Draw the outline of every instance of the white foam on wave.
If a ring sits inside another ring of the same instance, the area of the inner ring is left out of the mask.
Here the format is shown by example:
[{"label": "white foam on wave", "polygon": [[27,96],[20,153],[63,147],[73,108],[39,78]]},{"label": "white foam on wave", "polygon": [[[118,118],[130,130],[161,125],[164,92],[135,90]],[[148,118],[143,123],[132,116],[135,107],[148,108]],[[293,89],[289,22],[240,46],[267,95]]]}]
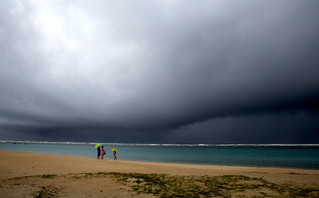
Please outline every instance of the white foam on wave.
[{"label": "white foam on wave", "polygon": [[[319,144],[157,144],[149,143],[151,144],[135,143],[103,143],[101,144],[108,145],[124,146],[149,147],[319,147]],[[0,140],[0,143],[15,144],[50,144],[71,145],[95,145],[98,143],[90,142],[68,142],[70,141],[64,142],[42,141],[24,141],[4,140]]]},{"label": "white foam on wave", "polygon": [[82,145],[89,144],[91,143],[83,142],[61,142],[45,141],[22,141],[6,140],[0,140],[0,143],[18,144],[52,144],[69,145]]}]

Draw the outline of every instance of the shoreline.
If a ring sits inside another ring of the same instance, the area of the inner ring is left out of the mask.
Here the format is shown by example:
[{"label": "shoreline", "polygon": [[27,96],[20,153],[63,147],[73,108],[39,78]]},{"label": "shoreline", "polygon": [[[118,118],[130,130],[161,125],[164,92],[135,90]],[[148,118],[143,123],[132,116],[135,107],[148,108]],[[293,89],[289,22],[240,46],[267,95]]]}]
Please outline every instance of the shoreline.
[{"label": "shoreline", "polygon": [[[119,159],[118,161],[127,162],[133,162],[140,163],[138,162],[145,163],[163,164],[172,165],[187,165],[202,166],[225,167],[244,168],[259,168],[274,169],[293,170],[301,170],[318,171],[319,173],[319,169],[303,168],[286,167],[282,167],[258,166],[248,166],[228,165],[208,164],[183,163],[171,162],[153,161],[149,161],[127,160],[123,160]],[[42,155],[57,156],[72,157],[77,158],[92,159],[97,160],[96,158],[92,157],[72,156],[72,155],[52,154],[44,153],[26,152],[18,151],[0,150],[0,152],[10,152],[28,154],[37,154]],[[99,159],[102,161],[109,161],[107,160],[113,161],[113,159],[104,157],[104,159]]]},{"label": "shoreline", "polygon": [[[3,164],[0,168],[8,168],[5,164],[6,160],[10,160],[12,167],[19,167],[19,170],[23,170],[18,163],[23,161],[24,165],[32,165],[30,171],[34,169],[39,165],[46,164],[46,168],[57,166],[61,168],[65,167],[67,168],[63,171],[70,170],[70,162],[87,163],[77,166],[79,167],[73,167],[73,171],[77,172],[83,168],[87,169],[92,167],[92,166],[97,164],[96,171],[107,169],[113,170],[126,171],[128,167],[125,166],[130,165],[135,165],[135,169],[134,167],[130,168],[137,171],[140,170],[144,172],[150,173],[149,171],[153,170],[156,172],[161,173],[161,168],[157,171],[154,169],[146,169],[142,170],[138,167],[146,167],[151,166],[170,168],[174,169],[179,167],[181,171],[182,170],[187,169],[196,170],[192,173],[199,174],[202,172],[197,173],[197,170],[205,170],[210,175],[214,175],[229,171],[234,173],[239,172],[245,171],[248,173],[252,173],[252,171],[258,172],[271,173],[290,173],[290,175],[297,174],[314,174],[319,176],[319,170],[313,169],[286,168],[276,167],[259,167],[249,166],[215,165],[193,164],[170,163],[162,162],[153,162],[137,161],[119,160],[115,161],[111,159],[104,159],[104,160],[93,158],[62,155],[48,154],[14,151],[6,151],[0,150],[0,160]],[[193,175],[189,172],[185,172],[185,175]],[[0,179],[4,178],[1,170]],[[101,167],[104,163],[107,167]],[[53,159],[54,161],[50,161],[49,159]],[[14,172],[19,173],[18,170]],[[90,170],[94,172],[94,170],[90,169]],[[93,163],[91,165],[88,163]],[[163,173],[167,170],[165,169]],[[38,160],[40,161],[33,161]]]},{"label": "shoreline", "polygon": [[[298,169],[276,168],[253,167],[231,166],[202,165],[184,164],[162,163],[131,161],[116,161],[108,159],[104,160],[99,160],[92,158],[57,155],[19,152],[11,151],[1,151],[0,152],[0,186],[5,186],[13,182],[20,182],[15,189],[18,192],[29,193],[18,186],[27,186],[30,191],[36,187],[40,188],[42,184],[37,185],[33,188],[30,177],[50,175],[60,176],[59,178],[51,180],[45,180],[52,186],[58,186],[57,188],[66,190],[62,187],[59,187],[60,183],[65,180],[65,186],[70,185],[78,181],[71,179],[62,179],[64,178],[86,173],[92,175],[101,173],[142,174],[163,174],[176,177],[202,177],[206,176],[210,177],[231,176],[242,176],[252,178],[262,178],[277,185],[286,184],[308,187],[319,189],[319,170]],[[122,197],[126,197],[130,191],[129,189],[118,184],[108,177],[102,181],[114,185],[114,189],[107,186],[109,193],[115,196]],[[92,182],[92,188],[95,188],[94,184],[99,185],[102,180],[97,176],[85,182]],[[10,195],[12,185],[10,188],[0,187],[0,193]],[[87,187],[82,188],[87,192]],[[69,189],[76,188],[75,185]],[[101,189],[103,193],[106,190]]]},{"label": "shoreline", "polygon": [[[201,163],[203,164],[198,163],[198,164],[190,162],[188,163],[169,162],[161,161],[151,161],[125,160],[121,160],[120,158],[120,161],[131,162],[139,162],[152,163],[167,164],[186,165],[191,165],[208,166],[212,166],[231,167],[236,167],[257,168],[262,168],[279,169],[283,169],[302,170],[308,170],[319,171],[319,169],[313,168],[307,168],[291,167],[271,166],[253,166],[245,165],[247,166],[241,165],[234,165],[214,164],[209,164]],[[25,151],[27,152],[18,151],[4,150],[0,150],[1,153],[1,151],[8,152],[27,153],[34,154],[49,155],[56,156],[75,157],[91,159],[97,159],[94,157],[86,157],[70,155],[57,154],[45,153],[35,152],[31,152]],[[105,159],[103,160],[112,160],[113,158],[113,156],[109,155],[110,156],[105,156]]]}]

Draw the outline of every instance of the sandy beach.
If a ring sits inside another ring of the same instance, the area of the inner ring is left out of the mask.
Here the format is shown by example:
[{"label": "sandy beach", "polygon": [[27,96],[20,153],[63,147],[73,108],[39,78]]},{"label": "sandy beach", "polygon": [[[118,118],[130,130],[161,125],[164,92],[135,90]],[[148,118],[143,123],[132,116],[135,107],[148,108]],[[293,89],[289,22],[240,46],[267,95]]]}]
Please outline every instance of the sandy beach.
[{"label": "sandy beach", "polygon": [[[0,197],[120,197],[174,197],[178,194],[191,196],[190,192],[194,192],[192,197],[210,197],[228,195],[232,197],[270,196],[285,197],[293,194],[301,197],[305,195],[311,197],[319,196],[319,170],[243,167],[175,164],[125,161],[114,161],[110,159],[100,160],[88,158],[40,154],[6,151],[0,151]],[[165,181],[175,182],[180,181],[170,189],[170,185],[166,185]],[[217,185],[216,181],[224,181]],[[177,186],[180,186],[182,190],[178,190]],[[183,185],[187,185],[188,191],[186,189]],[[161,190],[165,188],[165,192]],[[202,192],[204,188],[206,191]]]}]

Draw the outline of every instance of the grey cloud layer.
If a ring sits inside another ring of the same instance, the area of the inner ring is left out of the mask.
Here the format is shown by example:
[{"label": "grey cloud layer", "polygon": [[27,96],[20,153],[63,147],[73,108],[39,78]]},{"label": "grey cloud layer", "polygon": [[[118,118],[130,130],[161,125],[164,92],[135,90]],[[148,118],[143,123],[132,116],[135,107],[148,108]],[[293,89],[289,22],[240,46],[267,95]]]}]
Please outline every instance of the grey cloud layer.
[{"label": "grey cloud layer", "polygon": [[84,1],[52,2],[30,1],[2,1],[0,5],[0,59],[0,125],[16,125],[73,127],[94,126],[116,129],[126,128],[156,130],[170,129],[214,118],[292,111],[318,112],[319,95],[319,22],[319,1],[247,1],[221,1],[162,1],[152,2],[146,1],[121,3],[117,1],[97,1],[93,4]]}]

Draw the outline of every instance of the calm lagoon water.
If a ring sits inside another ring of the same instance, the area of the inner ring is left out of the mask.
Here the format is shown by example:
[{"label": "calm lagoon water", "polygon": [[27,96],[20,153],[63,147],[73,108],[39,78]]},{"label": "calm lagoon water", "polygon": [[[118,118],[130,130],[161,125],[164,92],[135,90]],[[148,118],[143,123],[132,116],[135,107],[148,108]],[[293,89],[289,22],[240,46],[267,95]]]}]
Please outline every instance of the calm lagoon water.
[{"label": "calm lagoon water", "polygon": [[[103,144],[106,150],[106,154],[105,158],[112,159],[112,154],[111,149],[116,145],[119,152],[117,156],[119,160],[158,162],[193,164],[220,165],[235,166],[275,167],[310,169],[319,169],[319,145],[196,145],[190,144],[186,145],[174,144],[167,145],[155,144],[109,144]],[[95,143],[71,143],[67,142],[63,143],[37,142],[20,142],[16,143],[10,142],[0,142],[0,150],[16,151],[25,152],[62,155],[96,158],[97,151],[94,147]]]}]

